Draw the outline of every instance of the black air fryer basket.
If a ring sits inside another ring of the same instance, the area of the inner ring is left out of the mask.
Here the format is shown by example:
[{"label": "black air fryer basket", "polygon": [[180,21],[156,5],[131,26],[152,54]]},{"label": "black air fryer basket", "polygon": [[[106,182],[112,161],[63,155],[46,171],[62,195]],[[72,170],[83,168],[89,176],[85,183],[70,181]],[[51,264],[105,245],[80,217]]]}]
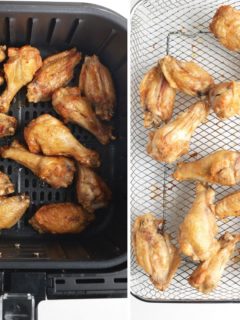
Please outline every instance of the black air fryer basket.
[{"label": "black air fryer basket", "polygon": [[[27,169],[10,160],[0,158],[0,170],[8,174],[15,185],[17,193],[29,193],[32,202],[30,208],[17,225],[9,230],[2,231],[0,237],[0,288],[4,305],[3,312],[8,312],[18,302],[20,306],[25,304],[31,309],[33,298],[37,302],[43,299],[59,298],[100,297],[126,296],[127,278],[126,266],[127,248],[127,24],[125,19],[113,12],[104,8],[87,4],[65,4],[10,2],[2,2],[0,8],[0,43],[9,46],[21,46],[25,44],[30,44],[40,49],[43,58],[51,54],[70,48],[75,47],[85,55],[97,54],[102,62],[110,69],[116,87],[117,101],[114,118],[112,122],[117,140],[104,147],[92,135],[75,125],[68,125],[76,138],[86,146],[99,152],[102,163],[99,172],[111,188],[113,195],[110,207],[96,211],[96,221],[86,230],[82,234],[61,236],[36,233],[29,224],[28,220],[41,205],[56,202],[76,201],[75,196],[75,184],[66,189],[53,189],[43,183]],[[18,119],[18,129],[14,137],[23,142],[23,128],[33,119],[44,113],[48,113],[57,117],[50,103],[41,103],[33,104],[27,102],[25,88],[17,94],[11,105],[10,113]],[[71,85],[78,84],[79,66]],[[1,145],[9,144],[12,139],[1,139]]]}]

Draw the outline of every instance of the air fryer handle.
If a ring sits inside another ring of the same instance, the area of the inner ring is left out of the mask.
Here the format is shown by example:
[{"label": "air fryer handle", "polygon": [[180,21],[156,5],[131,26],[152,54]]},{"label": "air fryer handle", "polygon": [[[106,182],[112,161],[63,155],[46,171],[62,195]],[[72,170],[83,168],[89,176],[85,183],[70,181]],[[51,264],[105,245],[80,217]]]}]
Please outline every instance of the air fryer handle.
[{"label": "air fryer handle", "polygon": [[20,294],[7,294],[7,293],[2,296],[1,295],[2,311],[2,318],[0,319],[6,320],[10,320],[8,319],[15,320],[34,320],[35,318],[35,302],[34,297],[30,294],[18,293]]}]

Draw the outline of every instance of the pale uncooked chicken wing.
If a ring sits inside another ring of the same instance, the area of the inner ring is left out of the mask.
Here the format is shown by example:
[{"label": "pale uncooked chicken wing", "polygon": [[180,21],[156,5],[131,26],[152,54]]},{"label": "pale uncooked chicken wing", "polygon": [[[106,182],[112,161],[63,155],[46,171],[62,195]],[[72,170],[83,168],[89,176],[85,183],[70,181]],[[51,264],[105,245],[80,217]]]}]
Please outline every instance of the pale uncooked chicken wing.
[{"label": "pale uncooked chicken wing", "polygon": [[215,212],[218,217],[218,218],[223,219],[227,217],[234,216],[240,216],[240,191],[237,191],[233,192],[228,195],[220,200],[216,202],[215,207]]},{"label": "pale uncooked chicken wing", "polygon": [[13,193],[15,191],[15,187],[14,186],[7,175],[0,171],[0,196],[2,196]]},{"label": "pale uncooked chicken wing", "polygon": [[14,135],[17,127],[17,119],[14,117],[7,115],[3,113],[0,113],[0,138],[8,136],[10,136]]}]

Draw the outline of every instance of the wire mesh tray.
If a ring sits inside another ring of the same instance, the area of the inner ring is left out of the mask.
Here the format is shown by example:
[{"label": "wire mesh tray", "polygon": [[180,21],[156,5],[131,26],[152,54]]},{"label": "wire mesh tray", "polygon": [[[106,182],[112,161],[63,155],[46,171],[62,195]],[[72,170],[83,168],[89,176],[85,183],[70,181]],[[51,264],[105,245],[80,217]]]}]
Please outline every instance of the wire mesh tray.
[{"label": "wire mesh tray", "polygon": [[[138,215],[149,212],[153,212],[159,217],[166,219],[165,231],[171,235],[172,239],[176,242],[178,227],[191,206],[195,195],[195,182],[177,182],[171,176],[175,168],[175,164],[161,164],[150,158],[146,152],[149,130],[143,127],[143,112],[140,106],[139,95],[139,84],[145,72],[162,57],[167,54],[183,60],[194,60],[206,69],[214,78],[216,82],[232,80],[239,80],[240,68],[240,55],[226,49],[218,43],[208,29],[209,24],[217,8],[224,4],[231,4],[240,10],[240,1],[230,1],[188,0],[172,1],[152,0],[148,1],[140,1],[134,8],[131,21],[131,151],[130,159],[131,163],[131,195],[130,202],[132,223]],[[131,255],[131,291],[135,296],[148,301],[240,301],[240,262],[238,249],[229,264],[219,285],[215,291],[207,295],[198,292],[188,284],[187,279],[197,266],[188,259],[184,259],[171,284],[165,292],[161,292],[155,289],[148,277],[136,263],[133,251]],[[236,117],[223,122],[219,121],[214,114],[211,114],[207,123],[198,127],[191,141],[191,146],[189,154],[182,157],[181,161],[193,161],[221,148],[240,150],[240,118]],[[236,218],[231,218],[227,221],[218,221],[219,229],[219,236],[228,231],[234,233],[240,232],[240,221]],[[197,99],[178,92],[175,103],[174,116],[194,103]],[[217,200],[240,187],[225,187],[213,185]]]}]

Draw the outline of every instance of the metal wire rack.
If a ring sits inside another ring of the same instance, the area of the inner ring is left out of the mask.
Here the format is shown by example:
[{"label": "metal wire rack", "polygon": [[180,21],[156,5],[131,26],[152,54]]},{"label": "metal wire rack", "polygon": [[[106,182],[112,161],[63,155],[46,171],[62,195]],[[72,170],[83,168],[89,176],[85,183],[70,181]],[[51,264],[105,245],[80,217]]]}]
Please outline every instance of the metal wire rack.
[{"label": "metal wire rack", "polygon": [[[240,1],[200,0],[181,0],[177,1],[165,0],[145,0],[140,2],[134,7],[131,20],[131,150],[130,154],[131,168],[131,190],[130,194],[131,224],[137,216],[147,212],[153,212],[159,217],[166,219],[165,231],[169,233],[176,243],[178,227],[191,206],[195,193],[195,184],[191,182],[177,182],[171,176],[176,165],[162,164],[157,162],[149,157],[146,152],[146,147],[149,131],[143,127],[143,114],[139,101],[139,85],[144,73],[164,55],[169,54],[183,60],[194,60],[206,69],[214,78],[216,82],[240,79],[240,54],[225,49],[213,36],[208,29],[209,24],[217,8],[224,4],[231,4],[236,8],[240,9]],[[156,290],[144,272],[137,265],[132,251],[131,258],[131,290],[133,294],[145,300],[152,301],[240,301],[240,262],[238,249],[226,270],[219,286],[212,294],[205,295],[198,292],[188,284],[187,279],[196,267],[190,260],[184,259],[168,290],[164,292]],[[240,118],[236,117],[226,121],[219,121],[214,114],[210,114],[208,122],[197,129],[191,141],[191,150],[182,160],[190,161],[198,159],[212,152],[222,148],[240,150]],[[232,218],[227,221],[219,222],[219,236],[228,231],[234,233],[240,232],[240,219]],[[178,92],[176,99],[174,116],[198,100]],[[239,189],[239,185],[231,188],[214,185],[217,200],[230,192]]]}]

